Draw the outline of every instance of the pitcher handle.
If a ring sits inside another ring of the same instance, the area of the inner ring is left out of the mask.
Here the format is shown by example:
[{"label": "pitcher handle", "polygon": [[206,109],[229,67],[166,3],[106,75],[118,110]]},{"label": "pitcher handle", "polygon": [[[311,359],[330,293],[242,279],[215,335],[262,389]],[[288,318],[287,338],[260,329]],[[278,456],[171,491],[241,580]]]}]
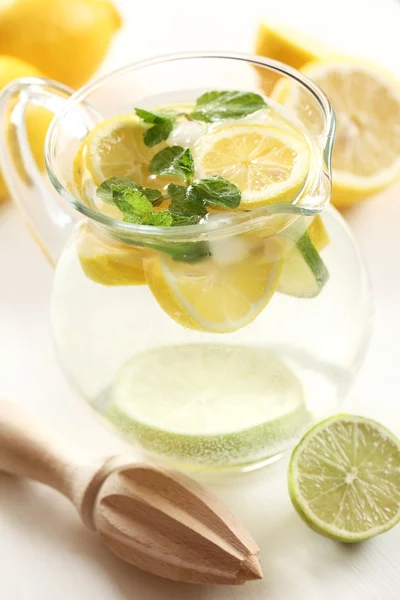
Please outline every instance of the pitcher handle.
[{"label": "pitcher handle", "polygon": [[72,211],[55,191],[45,173],[41,173],[32,154],[27,132],[27,109],[30,104],[37,105],[56,113],[63,109],[67,100],[72,95],[73,90],[55,81],[38,78],[23,78],[10,83],[0,95],[0,165],[3,176],[13,200],[21,213],[30,231],[46,256],[52,264],[56,263],[76,221],[72,215]]}]

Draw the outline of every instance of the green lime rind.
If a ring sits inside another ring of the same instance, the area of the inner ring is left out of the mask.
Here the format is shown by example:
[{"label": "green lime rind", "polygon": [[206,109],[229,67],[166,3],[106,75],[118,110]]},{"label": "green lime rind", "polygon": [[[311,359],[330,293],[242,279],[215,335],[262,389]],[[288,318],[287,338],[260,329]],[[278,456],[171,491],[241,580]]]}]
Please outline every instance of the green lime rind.
[{"label": "green lime rind", "polygon": [[291,440],[295,441],[309,425],[312,417],[306,407],[302,406],[289,414],[253,427],[231,433],[207,435],[174,433],[133,419],[120,410],[115,404],[110,403],[108,407],[108,417],[118,430],[129,442],[138,444],[145,450],[153,454],[160,455],[177,464],[184,464],[196,467],[209,467],[224,468],[267,459],[278,454],[286,449]]},{"label": "green lime rind", "polygon": [[[288,470],[288,487],[291,500],[298,514],[311,529],[328,538],[345,543],[357,543],[385,532],[394,527],[400,520],[400,441],[385,427],[373,420],[353,415],[339,414],[320,422],[308,431],[293,450]],[[343,455],[343,447],[333,433],[335,427],[342,427],[342,432],[347,431],[349,454]],[[358,531],[352,526],[352,530],[337,526],[334,521],[328,522],[321,517],[327,515],[358,526]],[[312,441],[322,437],[326,441],[321,444],[317,451],[311,449]],[[336,465],[332,458],[337,450],[339,458]],[[314,495],[317,480],[319,486],[318,495]],[[331,488],[324,491],[324,485]],[[343,466],[343,457],[347,464]]]},{"label": "green lime rind", "polygon": [[285,256],[279,281],[277,288],[279,292],[296,297],[309,298],[313,298],[319,295],[329,278],[329,272],[319,253],[313,243],[308,232],[305,231]]}]

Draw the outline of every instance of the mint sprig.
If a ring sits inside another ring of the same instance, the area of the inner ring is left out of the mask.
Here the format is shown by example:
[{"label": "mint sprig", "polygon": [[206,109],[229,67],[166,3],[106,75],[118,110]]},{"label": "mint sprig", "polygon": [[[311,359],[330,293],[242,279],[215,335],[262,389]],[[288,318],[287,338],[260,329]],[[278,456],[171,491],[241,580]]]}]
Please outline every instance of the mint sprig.
[{"label": "mint sprig", "polygon": [[[213,176],[195,181],[187,186],[183,186],[171,183],[167,187],[168,196],[162,196],[158,190],[154,190],[140,186],[136,182],[123,178],[112,178],[103,182],[97,190],[98,197],[110,204],[116,205],[123,214],[123,221],[131,223],[166,227],[198,224],[207,215],[207,206],[211,206],[229,209],[237,208],[240,204],[241,194],[240,190],[232,183],[220,176]],[[153,212],[154,204],[158,204],[165,199],[170,201],[168,209]],[[182,153],[180,148],[180,157],[187,151]],[[173,150],[173,148],[167,148],[164,150]]]},{"label": "mint sprig", "polygon": [[162,198],[161,193],[157,190],[142,187],[130,180],[122,178],[114,178],[104,181],[97,190],[97,196],[107,203],[115,205],[123,214],[123,221],[131,223],[166,227],[172,225],[173,219],[168,210],[153,213],[153,205],[148,196],[157,200]]},{"label": "mint sprig", "polygon": [[152,147],[167,139],[171,133],[178,116],[208,122],[212,122],[230,119],[239,119],[267,106],[266,102],[261,95],[251,92],[229,91],[211,91],[201,95],[197,100],[193,113],[177,113],[171,110],[163,111],[150,111],[139,108],[135,108],[136,115],[145,123],[153,126],[145,130],[143,136],[144,142],[148,147]]},{"label": "mint sprig", "polygon": [[212,91],[204,94],[197,99],[195,108],[191,116],[192,119],[211,122],[227,119],[237,119],[242,118],[266,106],[266,102],[261,95],[251,92],[229,91]]},{"label": "mint sprig", "polygon": [[152,174],[161,175],[169,175],[178,179],[182,179],[188,183],[192,180],[195,170],[192,154],[190,149],[179,146],[171,146],[163,149],[154,156],[149,165],[149,170]]},{"label": "mint sprig", "polygon": [[167,139],[172,131],[176,118],[176,113],[172,111],[155,112],[151,112],[144,109],[135,108],[136,115],[147,124],[152,124],[152,126],[144,132],[143,136],[144,142],[148,147],[152,147]]}]

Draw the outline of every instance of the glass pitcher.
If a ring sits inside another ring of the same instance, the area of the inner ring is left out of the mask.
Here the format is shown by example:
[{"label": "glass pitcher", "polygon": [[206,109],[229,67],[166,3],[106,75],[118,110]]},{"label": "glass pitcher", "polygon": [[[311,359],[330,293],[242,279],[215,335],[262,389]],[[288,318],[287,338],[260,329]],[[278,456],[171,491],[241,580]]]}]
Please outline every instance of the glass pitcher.
[{"label": "glass pitcher", "polygon": [[[4,141],[1,152],[2,170],[11,194],[46,255],[56,265],[51,307],[53,333],[60,363],[72,387],[120,436],[152,457],[182,467],[213,470],[252,469],[276,459],[316,420],[330,414],[346,396],[364,356],[370,334],[371,300],[367,274],[347,225],[330,205],[330,165],[335,126],[333,110],[323,92],[312,82],[293,69],[275,61],[240,54],[206,53],[165,56],[130,65],[92,82],[76,93],[53,81],[42,79],[20,79],[5,89],[0,102]],[[272,98],[306,135],[311,157],[306,177],[294,195],[253,210],[211,214],[200,224],[164,228],[126,222],[106,211],[95,196],[83,200],[74,183],[74,159],[83,141],[99,123],[116,115],[133,113],[133,107],[151,108],[177,101],[192,102],[204,91],[237,89],[260,93]],[[48,134],[45,151],[48,178],[38,171],[29,147],[25,115],[32,103],[56,113]]]}]

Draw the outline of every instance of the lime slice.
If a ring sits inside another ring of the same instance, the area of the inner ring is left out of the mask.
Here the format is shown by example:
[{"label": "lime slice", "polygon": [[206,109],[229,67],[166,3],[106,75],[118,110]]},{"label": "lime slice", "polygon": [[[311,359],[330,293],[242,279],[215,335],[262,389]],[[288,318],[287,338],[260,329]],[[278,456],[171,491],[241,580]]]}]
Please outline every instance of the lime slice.
[{"label": "lime slice", "polygon": [[282,293],[301,298],[312,298],[318,296],[329,278],[329,272],[317,249],[323,249],[329,242],[329,238],[321,218],[317,215],[307,230],[304,224],[305,220],[301,218],[284,232],[281,237],[285,249],[282,268],[277,290]]},{"label": "lime slice", "polygon": [[384,427],[376,422],[362,417],[347,415],[338,415],[319,423],[305,435],[293,452],[289,470],[289,490],[292,501],[300,516],[314,529],[324,535],[343,542],[358,542],[379,534],[393,527],[400,519],[400,441]]},{"label": "lime slice", "polygon": [[120,432],[149,451],[163,456],[179,464],[185,463],[194,466],[228,467],[263,460],[280,452],[309,425],[311,417],[305,406],[302,386],[294,374],[276,357],[264,348],[246,346],[199,344],[153,349],[132,358],[120,371],[111,390],[111,401],[108,408],[109,414]]}]

